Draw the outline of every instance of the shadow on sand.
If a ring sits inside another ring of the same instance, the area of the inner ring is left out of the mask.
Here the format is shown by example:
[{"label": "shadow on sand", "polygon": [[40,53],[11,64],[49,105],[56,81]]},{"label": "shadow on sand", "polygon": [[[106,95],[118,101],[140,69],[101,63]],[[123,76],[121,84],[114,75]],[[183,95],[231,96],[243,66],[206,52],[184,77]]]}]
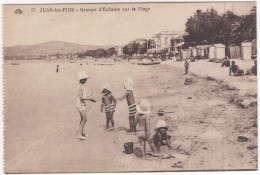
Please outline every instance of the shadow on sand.
[{"label": "shadow on sand", "polygon": [[135,147],[133,151],[133,153],[136,157],[141,158],[143,157],[142,152],[140,147]]},{"label": "shadow on sand", "polygon": [[[136,157],[141,158],[143,157],[141,150],[141,148],[139,147],[135,147],[133,151],[133,153]],[[125,153],[123,154],[127,154],[125,150],[121,152]]]},{"label": "shadow on sand", "polygon": [[117,127],[117,131],[126,131],[127,133],[128,129],[124,127],[123,127]]}]

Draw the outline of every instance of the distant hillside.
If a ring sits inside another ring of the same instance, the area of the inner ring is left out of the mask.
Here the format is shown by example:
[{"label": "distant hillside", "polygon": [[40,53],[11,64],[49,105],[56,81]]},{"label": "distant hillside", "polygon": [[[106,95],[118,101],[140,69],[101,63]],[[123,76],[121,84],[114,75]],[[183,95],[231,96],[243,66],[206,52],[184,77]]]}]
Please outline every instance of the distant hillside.
[{"label": "distant hillside", "polygon": [[10,47],[4,47],[4,55],[5,57],[20,56],[33,56],[37,57],[41,55],[56,54],[56,53],[63,54],[74,53],[85,52],[88,50],[94,50],[102,48],[105,49],[112,47],[113,46],[97,46],[87,45],[83,45],[72,43],[57,41],[52,41],[48,42],[34,45],[21,45]]}]

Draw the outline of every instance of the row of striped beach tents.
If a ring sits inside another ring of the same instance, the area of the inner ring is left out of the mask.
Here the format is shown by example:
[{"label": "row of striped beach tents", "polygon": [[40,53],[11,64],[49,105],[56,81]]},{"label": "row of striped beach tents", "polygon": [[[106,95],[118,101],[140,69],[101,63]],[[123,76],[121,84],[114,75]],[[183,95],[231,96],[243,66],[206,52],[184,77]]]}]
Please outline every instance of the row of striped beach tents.
[{"label": "row of striped beach tents", "polygon": [[180,56],[184,59],[186,59],[192,57],[214,59],[222,59],[226,57],[224,56],[227,56],[232,59],[251,59],[255,56],[256,58],[257,50],[256,43],[256,39],[250,42],[246,41],[243,42],[239,45],[232,44],[227,47],[226,46],[222,44],[202,45],[198,45],[193,47],[189,47],[189,49],[185,49],[181,51]]},{"label": "row of striped beach tents", "polygon": [[246,41],[242,42],[240,45],[233,44],[228,46],[227,53],[228,57],[232,59],[249,59],[256,58],[257,52],[257,40],[255,39],[251,41],[252,42]]},{"label": "row of striped beach tents", "polygon": [[187,59],[191,57],[200,58],[207,58],[211,59],[214,58],[218,59],[225,58],[225,45],[221,44],[215,44],[211,45],[199,45],[191,47],[190,47],[187,49],[181,50],[180,56],[184,59]]}]

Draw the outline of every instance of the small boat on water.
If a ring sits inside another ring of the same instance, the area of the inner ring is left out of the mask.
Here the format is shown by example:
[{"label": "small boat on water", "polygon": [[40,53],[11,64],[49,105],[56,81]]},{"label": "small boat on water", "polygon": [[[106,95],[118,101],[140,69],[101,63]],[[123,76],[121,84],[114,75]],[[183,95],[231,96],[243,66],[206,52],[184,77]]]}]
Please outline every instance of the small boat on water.
[{"label": "small boat on water", "polygon": [[11,65],[19,65],[21,63],[11,63]]},{"label": "small boat on water", "polygon": [[101,63],[98,65],[114,65],[114,63]]},{"label": "small boat on water", "polygon": [[158,61],[156,62],[149,62],[137,63],[137,65],[149,65],[160,64],[160,62]]},{"label": "small boat on water", "polygon": [[151,65],[160,64],[160,62],[158,61],[156,62],[136,62],[131,64],[144,65]]}]

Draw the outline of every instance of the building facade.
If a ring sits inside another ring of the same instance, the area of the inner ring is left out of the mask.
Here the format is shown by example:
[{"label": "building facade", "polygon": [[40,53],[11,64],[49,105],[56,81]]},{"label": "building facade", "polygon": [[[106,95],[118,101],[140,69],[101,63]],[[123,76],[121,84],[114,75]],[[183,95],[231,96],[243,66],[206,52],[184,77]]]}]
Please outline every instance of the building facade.
[{"label": "building facade", "polygon": [[184,44],[184,40],[183,36],[185,36],[189,34],[186,32],[168,31],[163,31],[161,32],[156,34],[149,40],[148,49],[148,54],[160,54],[169,53],[175,51],[180,50],[183,44]]},{"label": "building facade", "polygon": [[117,54],[115,55],[120,56],[124,55],[123,52],[123,47],[119,46],[115,46],[115,49]]}]

